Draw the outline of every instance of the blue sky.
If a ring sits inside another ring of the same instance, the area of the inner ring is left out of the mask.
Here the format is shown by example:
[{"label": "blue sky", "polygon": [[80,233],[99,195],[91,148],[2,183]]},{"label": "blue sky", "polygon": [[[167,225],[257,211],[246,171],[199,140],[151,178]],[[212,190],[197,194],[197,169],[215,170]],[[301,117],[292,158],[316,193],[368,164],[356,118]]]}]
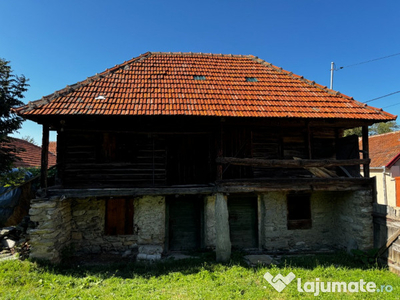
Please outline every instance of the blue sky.
[{"label": "blue sky", "polygon": [[[329,86],[331,60],[339,67],[349,66],[335,72],[333,88],[362,102],[400,90],[400,55],[355,66],[351,65],[400,52],[400,1],[308,0],[240,1],[232,0],[174,1],[132,1],[124,0],[104,1],[72,0],[68,1],[21,0],[17,1],[1,1],[2,23],[0,30],[0,57],[10,61],[15,74],[23,74],[30,79],[30,86],[24,101],[34,101],[57,90],[86,78],[148,51],[172,51],[235,54],[252,54],[287,70],[323,85]],[[392,106],[384,110],[400,116],[400,93],[368,103],[376,107]],[[16,136],[30,136],[41,143],[41,127],[27,121]],[[55,141],[55,133],[50,138]]]}]

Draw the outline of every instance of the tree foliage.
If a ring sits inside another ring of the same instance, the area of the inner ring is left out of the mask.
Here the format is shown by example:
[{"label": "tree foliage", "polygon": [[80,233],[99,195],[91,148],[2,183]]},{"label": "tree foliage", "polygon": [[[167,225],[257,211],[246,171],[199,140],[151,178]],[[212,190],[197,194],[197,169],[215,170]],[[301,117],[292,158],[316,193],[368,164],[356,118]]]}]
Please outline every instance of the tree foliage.
[{"label": "tree foliage", "polygon": [[28,80],[22,75],[20,76],[14,75],[10,65],[9,64],[10,62],[0,58],[0,174],[11,169],[13,162],[17,159],[16,155],[19,150],[14,147],[10,142],[9,135],[20,128],[23,121],[23,119],[15,114],[11,109],[24,104],[21,100],[24,96],[23,93],[27,91],[28,84],[27,83]]},{"label": "tree foliage", "polygon": [[[400,127],[395,121],[392,121],[388,122],[376,123],[369,127],[369,135],[377,135],[395,131],[399,129]],[[356,135],[360,137],[362,136],[362,128],[360,127],[350,129],[346,130],[345,129],[344,136],[355,135]]]},{"label": "tree foliage", "polygon": [[382,134],[395,131],[399,129],[399,125],[394,121],[389,121],[391,122],[376,123],[369,127],[369,135],[375,135]]},{"label": "tree foliage", "polygon": [[34,138],[28,135],[26,136],[24,136],[20,138],[20,139],[35,145],[38,146],[40,145],[35,141],[35,139]]}]

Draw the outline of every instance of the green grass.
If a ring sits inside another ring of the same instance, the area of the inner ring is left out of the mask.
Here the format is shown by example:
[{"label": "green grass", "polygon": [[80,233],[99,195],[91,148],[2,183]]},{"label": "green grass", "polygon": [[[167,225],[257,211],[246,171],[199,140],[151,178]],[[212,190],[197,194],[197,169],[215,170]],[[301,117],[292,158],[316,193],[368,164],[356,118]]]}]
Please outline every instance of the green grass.
[{"label": "green grass", "polygon": [[[298,293],[296,279],[301,277],[303,284],[307,281],[314,282],[318,277],[321,282],[333,281],[358,282],[361,278],[366,282],[372,281],[379,285],[391,285],[394,290],[390,293],[322,293],[316,298],[323,299],[400,299],[400,278],[386,269],[375,266],[366,266],[355,261],[353,257],[343,253],[328,255],[309,256],[282,259],[281,264],[264,267],[260,266],[252,268],[243,263],[241,253],[234,253],[232,261],[228,264],[218,264],[213,261],[213,254],[207,252],[198,259],[191,259],[179,261],[166,261],[155,264],[131,263],[90,266],[68,266],[64,265],[52,266],[29,261],[6,261],[0,262],[0,299],[296,299],[300,298],[311,299],[316,297],[311,293]],[[292,271],[297,277],[280,293],[275,291],[272,287],[262,276],[268,271],[274,276],[280,273],[285,276]]]}]

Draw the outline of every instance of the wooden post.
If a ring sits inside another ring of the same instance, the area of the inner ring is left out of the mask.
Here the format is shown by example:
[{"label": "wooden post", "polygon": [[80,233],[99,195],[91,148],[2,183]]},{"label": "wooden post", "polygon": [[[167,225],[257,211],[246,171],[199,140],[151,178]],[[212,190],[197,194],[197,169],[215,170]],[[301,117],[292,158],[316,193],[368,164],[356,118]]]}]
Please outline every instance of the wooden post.
[{"label": "wooden post", "polygon": [[[222,121],[221,119],[217,135],[216,136],[216,143],[217,153],[217,157],[222,157],[223,155],[223,126]],[[223,176],[223,168],[222,164],[218,163],[217,166],[217,173],[216,180],[222,180]]]},{"label": "wooden post", "polygon": [[[366,125],[362,126],[362,142],[363,152],[362,150],[363,155],[363,159],[369,159],[369,148],[368,131],[368,127],[369,126]],[[363,169],[365,179],[370,177],[369,163],[365,163],[364,165],[363,163]]]},{"label": "wooden post", "polygon": [[63,129],[61,129],[57,134],[57,154],[56,152],[57,158],[57,176],[56,181],[57,179],[57,185],[61,185],[63,184],[64,174],[65,165],[64,161],[65,145],[65,133]]},{"label": "wooden post", "polygon": [[42,137],[42,142],[41,163],[41,189],[45,191],[47,188],[47,179],[48,159],[49,138],[49,127],[47,123],[43,124]]},{"label": "wooden post", "polygon": [[307,134],[307,142],[308,154],[308,158],[311,159],[312,159],[312,152],[311,135],[311,130],[309,121],[306,122]]}]

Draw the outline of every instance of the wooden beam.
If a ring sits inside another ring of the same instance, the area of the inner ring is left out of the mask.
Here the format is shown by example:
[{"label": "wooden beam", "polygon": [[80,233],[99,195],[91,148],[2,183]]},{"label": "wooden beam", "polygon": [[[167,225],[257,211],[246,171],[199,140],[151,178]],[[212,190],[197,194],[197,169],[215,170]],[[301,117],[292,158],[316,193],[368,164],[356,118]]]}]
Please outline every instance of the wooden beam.
[{"label": "wooden beam", "polygon": [[[368,126],[362,126],[362,147],[363,147],[362,151],[363,155],[363,159],[368,160],[369,160],[369,141],[368,136],[369,138],[368,130]],[[363,171],[365,179],[370,177],[370,171],[369,162],[367,163],[363,163]]]},{"label": "wooden beam", "polygon": [[217,183],[217,191],[224,193],[260,193],[274,191],[349,191],[368,190],[372,189],[373,179],[359,178],[333,178],[329,179],[323,178],[297,178],[295,179],[284,179],[244,180],[224,180]]},{"label": "wooden beam", "polygon": [[149,188],[89,188],[65,189],[52,187],[48,191],[48,196],[64,196],[68,198],[97,196],[98,197],[125,196],[162,195],[181,195],[198,194],[209,195],[215,193],[245,193],[277,191],[354,191],[358,190],[371,189],[375,179],[357,178],[333,178],[329,179],[321,178],[273,179],[228,180],[217,182],[211,186],[186,186]]},{"label": "wooden beam", "polygon": [[369,165],[370,159],[359,159],[337,160],[331,159],[313,160],[309,159],[295,160],[277,160],[273,159],[271,160],[263,159],[245,158],[223,157],[217,157],[216,162],[220,164],[227,164],[249,166],[257,167],[276,168],[294,168],[317,167],[325,167],[348,166],[364,164]]},{"label": "wooden beam", "polygon": [[387,241],[379,250],[377,254],[377,257],[380,257],[395,241],[400,235],[400,227]]},{"label": "wooden beam", "polygon": [[48,158],[49,138],[49,125],[45,123],[43,124],[42,133],[42,142],[41,163],[41,179],[40,181],[41,185],[40,185],[42,190],[45,191],[47,188],[47,179],[48,171],[47,173],[48,167]]}]

